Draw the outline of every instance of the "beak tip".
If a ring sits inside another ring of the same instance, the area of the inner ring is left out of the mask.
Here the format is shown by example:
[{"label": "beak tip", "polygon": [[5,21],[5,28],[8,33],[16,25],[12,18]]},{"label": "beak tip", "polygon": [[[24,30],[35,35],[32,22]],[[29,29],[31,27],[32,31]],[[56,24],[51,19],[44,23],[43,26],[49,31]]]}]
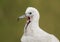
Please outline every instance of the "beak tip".
[{"label": "beak tip", "polygon": [[17,18],[17,21],[19,21],[19,18]]}]

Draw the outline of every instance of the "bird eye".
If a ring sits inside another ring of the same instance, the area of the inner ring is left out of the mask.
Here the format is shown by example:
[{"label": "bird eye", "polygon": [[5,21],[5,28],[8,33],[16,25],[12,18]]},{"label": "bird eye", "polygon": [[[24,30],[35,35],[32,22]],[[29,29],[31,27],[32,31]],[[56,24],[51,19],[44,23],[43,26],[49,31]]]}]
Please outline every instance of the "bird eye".
[{"label": "bird eye", "polygon": [[33,14],[31,12],[28,14]]}]

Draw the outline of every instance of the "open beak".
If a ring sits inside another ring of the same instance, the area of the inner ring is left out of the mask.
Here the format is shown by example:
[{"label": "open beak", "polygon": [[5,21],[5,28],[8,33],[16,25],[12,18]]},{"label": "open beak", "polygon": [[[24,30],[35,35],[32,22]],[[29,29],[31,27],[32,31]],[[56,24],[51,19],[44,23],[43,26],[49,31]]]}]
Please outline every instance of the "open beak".
[{"label": "open beak", "polygon": [[23,18],[27,18],[25,19],[30,20],[30,17],[25,15],[26,14],[23,15],[18,17],[17,20],[18,21]]}]

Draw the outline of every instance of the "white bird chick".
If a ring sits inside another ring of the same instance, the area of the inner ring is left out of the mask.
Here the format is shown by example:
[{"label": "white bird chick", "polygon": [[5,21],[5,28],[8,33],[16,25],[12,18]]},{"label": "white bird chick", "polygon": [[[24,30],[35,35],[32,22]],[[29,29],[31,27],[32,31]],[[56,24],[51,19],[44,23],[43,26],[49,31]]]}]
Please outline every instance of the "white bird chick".
[{"label": "white bird chick", "polygon": [[54,35],[50,34],[43,30],[39,27],[39,17],[40,19],[39,13],[37,9],[33,7],[28,7],[26,10],[25,14],[19,17],[20,18],[27,18],[27,21],[24,28],[24,32],[22,38],[21,37],[21,42],[59,42],[59,41]]}]

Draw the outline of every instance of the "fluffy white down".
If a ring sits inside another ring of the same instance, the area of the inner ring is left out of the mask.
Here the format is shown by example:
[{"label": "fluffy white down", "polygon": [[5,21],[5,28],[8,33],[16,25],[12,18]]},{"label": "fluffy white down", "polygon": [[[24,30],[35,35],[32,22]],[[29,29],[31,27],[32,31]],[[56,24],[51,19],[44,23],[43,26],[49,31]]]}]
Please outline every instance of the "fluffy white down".
[{"label": "fluffy white down", "polygon": [[[59,42],[59,40],[54,35],[50,34],[41,29],[39,26],[39,18],[40,16],[39,16],[39,13],[38,10],[35,8],[34,7],[28,7],[25,13],[25,15],[32,16],[33,15],[33,17],[30,19],[31,22],[30,23],[28,26],[27,29],[25,29],[26,26],[27,25],[27,22],[24,28],[24,32],[22,38],[21,38],[21,42]],[[27,13],[32,12],[32,15],[30,15]],[[28,21],[27,21],[28,22]]]}]

